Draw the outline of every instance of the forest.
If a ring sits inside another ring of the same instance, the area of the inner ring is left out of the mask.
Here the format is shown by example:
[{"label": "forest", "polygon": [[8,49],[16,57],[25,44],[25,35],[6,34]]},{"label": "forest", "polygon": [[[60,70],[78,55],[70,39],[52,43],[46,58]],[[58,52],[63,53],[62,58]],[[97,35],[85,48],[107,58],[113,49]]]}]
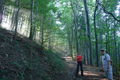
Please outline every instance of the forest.
[{"label": "forest", "polygon": [[[101,68],[102,63],[101,62],[101,49],[104,49],[109,55],[111,57],[113,70],[114,80],[120,80],[120,23],[120,0],[0,0],[0,57],[0,80],[62,80],[60,79],[67,80],[74,80],[73,78],[76,67],[76,55],[82,55],[84,60],[83,61],[84,66],[86,70],[90,70],[91,74],[96,71],[91,69],[98,69]],[[79,78],[75,78],[75,80],[107,80],[108,79],[96,78],[93,79],[91,75],[88,77]],[[73,63],[73,68],[72,66],[73,71],[70,71],[71,63]],[[95,74],[97,74],[100,72],[97,70],[99,72]],[[67,75],[65,78],[65,74]]]}]

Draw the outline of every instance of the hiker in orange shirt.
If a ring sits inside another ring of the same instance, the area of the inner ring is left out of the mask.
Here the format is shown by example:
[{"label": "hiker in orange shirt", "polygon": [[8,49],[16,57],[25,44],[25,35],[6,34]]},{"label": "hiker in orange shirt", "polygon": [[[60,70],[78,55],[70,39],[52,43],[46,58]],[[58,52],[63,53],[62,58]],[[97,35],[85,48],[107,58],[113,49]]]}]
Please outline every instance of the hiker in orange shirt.
[{"label": "hiker in orange shirt", "polygon": [[77,77],[79,73],[79,66],[81,70],[81,76],[83,76],[83,63],[82,65],[83,56],[79,55],[76,56],[77,63],[76,76]]}]

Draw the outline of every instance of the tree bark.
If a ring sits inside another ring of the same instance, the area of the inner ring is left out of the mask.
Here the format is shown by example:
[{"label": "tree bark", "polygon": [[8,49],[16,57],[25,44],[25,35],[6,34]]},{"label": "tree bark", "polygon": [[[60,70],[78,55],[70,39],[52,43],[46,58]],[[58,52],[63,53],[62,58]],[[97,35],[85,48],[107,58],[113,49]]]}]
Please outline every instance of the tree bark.
[{"label": "tree bark", "polygon": [[5,0],[0,0],[0,25],[1,25],[3,17],[3,13]]},{"label": "tree bark", "polygon": [[42,15],[40,21],[41,19],[40,23],[41,21],[40,30],[40,40],[41,38],[40,42],[43,47],[44,43],[44,22],[45,18],[44,15]]},{"label": "tree bark", "polygon": [[16,0],[16,4],[18,8],[15,14],[15,22],[14,20],[15,24],[15,28],[14,37],[13,36],[14,40],[16,37],[18,26],[18,17],[20,9],[20,0]]},{"label": "tree bark", "polygon": [[89,46],[90,58],[90,65],[92,65],[92,51],[91,38],[90,28],[89,17],[88,9],[86,0],[83,0],[84,4],[85,11],[86,17],[87,30],[87,34],[89,42]]},{"label": "tree bark", "polygon": [[29,38],[31,40],[33,40],[33,8],[34,0],[31,0],[31,13],[30,18],[31,24],[30,27],[31,25],[30,29],[30,33]]},{"label": "tree bark", "polygon": [[74,17],[73,23],[74,25],[74,32],[75,36],[74,34],[75,38],[76,45],[76,49],[77,55],[79,53],[79,49],[78,40],[77,26],[78,27],[77,21],[78,23],[76,12],[75,12],[72,0],[70,0],[71,4]]},{"label": "tree bark", "polygon": [[98,5],[96,5],[94,12],[94,27],[95,37],[96,43],[95,41],[96,53],[96,65],[98,68],[99,65],[99,63],[98,52],[99,54],[98,49],[98,39],[97,34],[96,21],[96,12],[98,8]]},{"label": "tree bark", "polygon": [[115,59],[116,66],[117,64],[117,55],[118,57],[117,52],[117,47],[116,34],[116,26],[114,22],[114,29],[113,33],[114,39],[114,47],[115,45],[114,49],[114,53],[116,57],[115,56],[116,61]]},{"label": "tree bark", "polygon": [[72,53],[73,55],[72,46],[72,39],[71,35],[72,37],[71,33],[72,35],[71,29],[73,27],[70,27],[70,29],[67,30],[67,34],[69,47],[69,52],[72,58],[73,58]]}]

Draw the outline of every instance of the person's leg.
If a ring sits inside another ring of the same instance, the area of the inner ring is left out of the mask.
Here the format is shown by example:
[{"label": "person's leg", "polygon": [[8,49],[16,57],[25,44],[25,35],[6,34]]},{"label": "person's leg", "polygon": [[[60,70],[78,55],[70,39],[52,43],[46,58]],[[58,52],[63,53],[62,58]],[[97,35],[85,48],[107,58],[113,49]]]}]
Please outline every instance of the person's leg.
[{"label": "person's leg", "polygon": [[107,67],[105,66],[103,66],[104,73],[104,77],[107,78],[108,78],[108,74]]},{"label": "person's leg", "polygon": [[113,75],[112,68],[111,66],[108,72],[108,80],[113,80]]},{"label": "person's leg", "polygon": [[80,62],[81,74],[82,77],[83,75],[83,66],[82,62]]},{"label": "person's leg", "polygon": [[109,70],[110,71],[105,71],[106,77],[108,80],[113,80],[113,76],[111,71]]},{"label": "person's leg", "polygon": [[77,62],[76,74],[76,78],[78,76],[79,72],[79,63]]},{"label": "person's leg", "polygon": [[113,74],[110,72],[108,72],[108,80],[113,80]]},{"label": "person's leg", "polygon": [[105,75],[108,80],[108,73],[109,72],[105,71]]}]

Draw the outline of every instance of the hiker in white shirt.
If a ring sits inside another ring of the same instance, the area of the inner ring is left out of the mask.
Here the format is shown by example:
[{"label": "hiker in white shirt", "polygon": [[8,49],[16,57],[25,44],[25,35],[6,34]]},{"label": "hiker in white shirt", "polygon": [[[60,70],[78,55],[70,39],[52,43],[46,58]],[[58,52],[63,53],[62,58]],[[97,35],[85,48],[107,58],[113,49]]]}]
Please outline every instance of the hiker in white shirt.
[{"label": "hiker in white shirt", "polygon": [[105,49],[101,49],[101,55],[102,53],[101,59],[102,57],[101,61],[102,59],[102,66],[104,73],[105,71],[106,76],[108,79],[109,80],[113,80],[113,75],[112,68],[112,64],[111,66],[112,62],[110,56],[108,53],[106,53]]}]

